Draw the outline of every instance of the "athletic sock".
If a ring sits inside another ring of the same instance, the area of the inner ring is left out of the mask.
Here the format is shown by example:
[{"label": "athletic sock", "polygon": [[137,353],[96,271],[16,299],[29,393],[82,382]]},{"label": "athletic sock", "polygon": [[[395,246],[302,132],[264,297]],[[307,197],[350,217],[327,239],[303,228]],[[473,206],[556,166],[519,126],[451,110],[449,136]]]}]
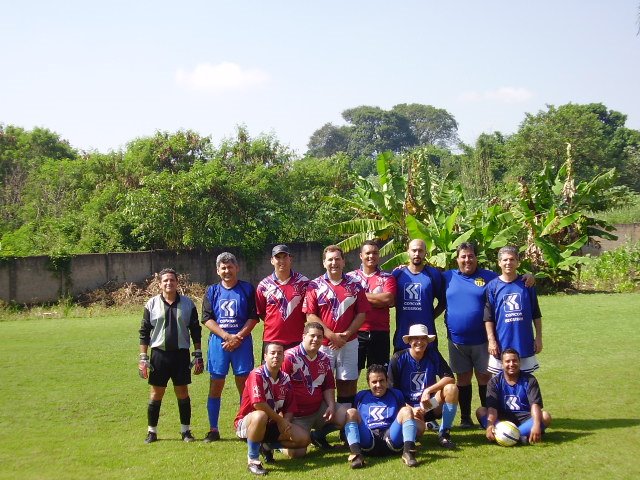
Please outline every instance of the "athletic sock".
[{"label": "athletic sock", "polygon": [[248,451],[248,456],[249,460],[255,461],[259,461],[259,455],[261,442],[257,442],[247,439]]},{"label": "athletic sock", "polygon": [[148,418],[148,425],[151,427],[157,427],[158,423],[161,405],[162,401],[154,400],[150,400],[148,404],[147,414]]},{"label": "athletic sock", "polygon": [[482,407],[486,407],[486,401],[487,385],[478,385],[480,401]]},{"label": "athletic sock", "polygon": [[316,431],[322,438],[326,439],[327,435],[335,431],[339,430],[339,428],[335,425],[331,423],[326,423],[326,424],[321,427],[321,428],[316,430]]},{"label": "athletic sock", "polygon": [[360,440],[358,426],[357,422],[347,422],[345,426],[345,433],[347,438],[347,442],[351,445],[355,443],[359,444]]},{"label": "athletic sock", "polygon": [[415,419],[410,419],[402,423],[402,435],[404,443],[410,442],[414,443],[416,439],[417,433],[417,427]]},{"label": "athletic sock", "polygon": [[279,441],[274,441],[276,442],[271,442],[267,443],[267,446],[272,450],[276,450],[284,448],[281,442]]},{"label": "athletic sock", "polygon": [[483,415],[485,416],[481,416],[478,420],[481,425],[485,430],[487,427],[487,415]]},{"label": "athletic sock", "polygon": [[[530,418],[518,426],[519,431],[521,436],[529,437],[530,434],[533,427],[534,421],[533,423],[533,418]],[[541,430],[543,431],[545,430],[545,426],[542,422],[541,425]]]},{"label": "athletic sock", "polygon": [[155,433],[157,434],[157,426],[148,426],[148,432]]},{"label": "athletic sock", "polygon": [[181,433],[184,433],[191,430],[191,428],[190,424],[181,424]]},{"label": "athletic sock", "polygon": [[179,411],[180,421],[182,425],[189,425],[191,418],[191,406],[190,397],[187,397],[183,399],[178,399],[178,405]]},{"label": "athletic sock", "polygon": [[442,410],[442,422],[440,426],[439,432],[441,433],[448,430],[452,427],[453,421],[457,412],[457,404],[448,403],[444,403]]},{"label": "athletic sock", "polygon": [[461,413],[461,417],[470,417],[471,415],[472,388],[472,385],[468,385],[462,386],[458,385],[459,395],[459,404]]},{"label": "athletic sock", "polygon": [[213,398],[209,397],[207,402],[207,406],[208,416],[210,426],[210,430],[218,430],[218,423],[221,404],[221,398]]}]

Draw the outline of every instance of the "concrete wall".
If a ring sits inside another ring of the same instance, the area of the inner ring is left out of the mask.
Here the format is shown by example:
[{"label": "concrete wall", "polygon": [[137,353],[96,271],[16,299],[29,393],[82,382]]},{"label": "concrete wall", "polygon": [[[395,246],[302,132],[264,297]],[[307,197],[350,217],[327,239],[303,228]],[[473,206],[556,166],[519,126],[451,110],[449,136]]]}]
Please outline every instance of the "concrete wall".
[{"label": "concrete wall", "polygon": [[[53,272],[47,265],[48,260],[46,256],[18,258],[0,263],[0,300],[22,304],[32,304],[54,302],[66,294],[73,296],[98,288],[109,282],[118,284],[142,282],[165,267],[175,268],[179,273],[188,273],[192,282],[208,284],[218,281],[215,269],[215,260],[218,254],[224,251],[230,251],[237,256],[240,264],[240,278],[256,284],[273,270],[270,261],[272,244],[264,249],[258,259],[250,263],[244,260],[237,250],[232,248],[207,251],[174,252],[168,251],[156,251],[125,253],[93,254],[72,256],[68,273],[62,272]],[[294,260],[294,268],[312,279],[324,272],[321,261],[323,246],[316,244],[289,244]],[[347,256],[347,269],[351,270],[359,265],[358,252],[350,252]]]},{"label": "concrete wall", "polygon": [[[118,284],[142,282],[165,267],[173,267],[180,273],[188,273],[192,282],[207,284],[216,282],[215,257],[225,249],[221,248],[206,252],[202,251],[181,252],[161,251],[78,255],[72,258],[69,273],[53,272],[47,267],[48,257],[44,256],[19,258],[0,262],[0,300],[22,304],[54,302],[67,293],[73,296],[102,286],[109,282]],[[321,261],[323,246],[312,243],[289,244],[294,260],[294,269],[313,279],[324,271]],[[248,264],[234,248],[226,249],[237,255],[240,265],[240,278],[256,284],[273,270],[269,262],[272,244],[263,250],[257,260]],[[629,241],[640,241],[640,224],[616,225],[619,239],[615,241],[601,240],[601,249],[591,249],[584,252],[597,255],[602,251],[610,250]],[[348,253],[346,271],[351,270],[359,265],[358,251]]]}]

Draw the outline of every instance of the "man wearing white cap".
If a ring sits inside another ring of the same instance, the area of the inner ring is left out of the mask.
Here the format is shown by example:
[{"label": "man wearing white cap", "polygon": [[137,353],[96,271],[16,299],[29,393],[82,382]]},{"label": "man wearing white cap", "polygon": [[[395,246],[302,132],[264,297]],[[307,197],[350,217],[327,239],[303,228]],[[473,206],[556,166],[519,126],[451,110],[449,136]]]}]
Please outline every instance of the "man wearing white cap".
[{"label": "man wearing white cap", "polygon": [[438,433],[438,442],[443,448],[454,449],[456,444],[450,439],[450,429],[457,412],[458,392],[453,373],[437,348],[428,346],[436,339],[436,335],[430,335],[426,326],[421,324],[414,324],[409,329],[408,334],[401,339],[411,347],[395,353],[390,361],[388,372],[389,386],[401,390],[407,404],[413,407],[419,432],[424,432],[426,423],[439,418],[443,418]]}]

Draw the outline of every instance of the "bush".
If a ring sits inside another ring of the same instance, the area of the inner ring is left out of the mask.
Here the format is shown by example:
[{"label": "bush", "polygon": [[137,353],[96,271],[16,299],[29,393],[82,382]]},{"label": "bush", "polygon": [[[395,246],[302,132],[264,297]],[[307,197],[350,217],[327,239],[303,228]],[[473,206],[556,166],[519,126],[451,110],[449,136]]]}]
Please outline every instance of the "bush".
[{"label": "bush", "polygon": [[640,242],[632,243],[630,242],[614,250],[605,252],[600,256],[595,258],[587,265],[582,269],[579,280],[580,286],[584,288],[610,292],[632,292],[640,289]]}]

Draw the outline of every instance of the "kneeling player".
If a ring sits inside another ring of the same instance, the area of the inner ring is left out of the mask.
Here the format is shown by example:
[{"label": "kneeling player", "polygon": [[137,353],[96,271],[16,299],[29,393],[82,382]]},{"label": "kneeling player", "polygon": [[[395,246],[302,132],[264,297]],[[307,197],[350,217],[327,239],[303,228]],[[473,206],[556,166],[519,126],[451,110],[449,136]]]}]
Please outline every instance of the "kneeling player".
[{"label": "kneeling player", "polygon": [[240,409],[235,419],[236,435],[240,438],[247,439],[248,451],[248,468],[251,473],[264,476],[267,472],[263,467],[259,459],[261,443],[268,442],[271,448],[305,448],[310,442],[309,435],[304,430],[290,422],[295,408],[295,403],[292,386],[288,375],[280,370],[283,360],[283,346],[276,343],[271,343],[266,346],[263,365],[254,369],[248,376],[242,396]]},{"label": "kneeling player", "polygon": [[381,456],[402,452],[402,459],[407,466],[416,467],[418,462],[415,457],[416,447],[415,442],[417,434],[417,427],[412,407],[406,405],[401,392],[387,387],[387,371],[382,365],[373,364],[367,370],[367,380],[370,389],[358,392],[354,401],[354,408],[348,409],[345,431],[351,454],[349,458],[351,468],[360,468],[364,466],[364,460],[363,453],[371,456]]},{"label": "kneeling player", "polygon": [[476,412],[477,419],[485,429],[487,438],[491,441],[495,441],[494,427],[497,422],[503,420],[513,422],[518,428],[520,432],[520,441],[524,444],[541,442],[542,433],[551,422],[551,415],[543,409],[542,397],[538,383],[534,376],[520,370],[520,355],[515,349],[507,348],[502,353],[502,359],[503,371],[491,379],[488,384],[486,401],[487,407],[480,407]]}]

